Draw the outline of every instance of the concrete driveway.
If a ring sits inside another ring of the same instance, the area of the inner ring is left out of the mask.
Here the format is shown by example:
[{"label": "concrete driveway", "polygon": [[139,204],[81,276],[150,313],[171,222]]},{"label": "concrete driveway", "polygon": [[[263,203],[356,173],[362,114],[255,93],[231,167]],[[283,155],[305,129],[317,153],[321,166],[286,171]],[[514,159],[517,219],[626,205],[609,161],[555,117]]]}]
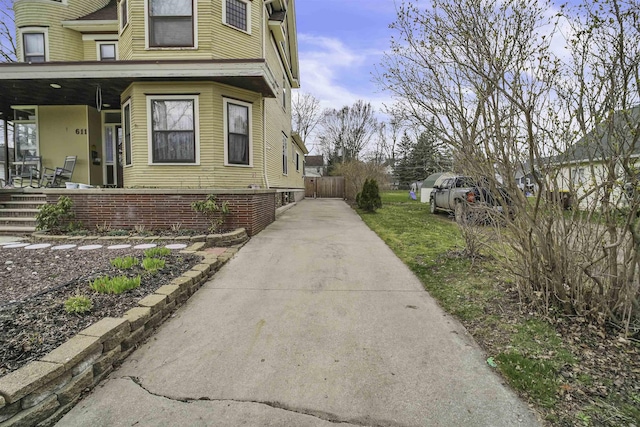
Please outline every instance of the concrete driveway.
[{"label": "concrete driveway", "polygon": [[253,239],[116,371],[59,422],[59,426],[368,426],[538,426],[535,416],[486,364],[486,358],[461,325],[442,311],[423,289],[419,281],[345,203],[339,200],[304,200]]}]

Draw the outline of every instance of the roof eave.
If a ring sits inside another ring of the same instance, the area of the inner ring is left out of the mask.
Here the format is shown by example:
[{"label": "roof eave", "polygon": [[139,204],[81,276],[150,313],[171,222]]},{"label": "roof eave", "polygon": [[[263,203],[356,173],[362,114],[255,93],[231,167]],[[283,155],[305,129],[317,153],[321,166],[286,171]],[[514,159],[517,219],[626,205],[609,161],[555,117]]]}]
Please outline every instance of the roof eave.
[{"label": "roof eave", "polygon": [[96,32],[111,32],[118,33],[118,20],[75,20],[71,21],[61,21],[62,27],[83,33]]}]

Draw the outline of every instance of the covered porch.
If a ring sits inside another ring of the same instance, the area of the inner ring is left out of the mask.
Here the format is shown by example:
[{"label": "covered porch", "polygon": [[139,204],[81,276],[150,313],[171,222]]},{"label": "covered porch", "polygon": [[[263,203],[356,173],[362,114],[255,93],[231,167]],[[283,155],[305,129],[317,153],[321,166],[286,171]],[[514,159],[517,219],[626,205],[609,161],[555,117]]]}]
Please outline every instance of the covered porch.
[{"label": "covered porch", "polygon": [[[24,63],[0,64],[0,144],[0,176],[6,183],[10,183],[10,172],[20,166],[26,156],[38,156],[41,169],[61,167],[66,156],[78,156],[72,178],[74,182],[103,187],[126,187],[122,170],[122,145],[123,137],[121,107],[127,100],[121,95],[135,82],[216,82],[256,92],[264,96],[274,97],[277,85],[265,61],[261,59],[244,60],[137,61]],[[142,123],[131,123],[134,128]]]}]

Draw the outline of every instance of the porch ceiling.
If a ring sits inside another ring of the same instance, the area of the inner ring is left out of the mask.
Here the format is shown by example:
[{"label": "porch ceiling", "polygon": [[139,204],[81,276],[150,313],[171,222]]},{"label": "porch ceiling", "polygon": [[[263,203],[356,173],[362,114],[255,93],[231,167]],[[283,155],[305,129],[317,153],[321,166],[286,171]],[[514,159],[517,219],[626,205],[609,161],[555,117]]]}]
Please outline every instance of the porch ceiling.
[{"label": "porch ceiling", "polygon": [[[121,104],[121,93],[133,82],[189,82],[202,81],[222,83],[260,93],[266,97],[275,97],[275,81],[264,60],[250,60],[238,61],[210,60],[208,61],[123,61],[101,62],[75,62],[32,64],[20,63],[0,64],[0,118],[13,119],[12,105],[83,105],[96,106],[96,88],[101,87],[102,104],[110,104],[109,109],[119,109]],[[59,85],[61,88],[54,88],[50,84]]]}]

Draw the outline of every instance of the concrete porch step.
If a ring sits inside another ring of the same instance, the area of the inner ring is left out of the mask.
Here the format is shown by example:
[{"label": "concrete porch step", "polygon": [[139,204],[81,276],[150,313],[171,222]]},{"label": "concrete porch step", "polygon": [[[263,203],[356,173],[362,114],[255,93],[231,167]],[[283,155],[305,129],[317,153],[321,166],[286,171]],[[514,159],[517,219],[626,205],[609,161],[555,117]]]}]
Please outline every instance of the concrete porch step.
[{"label": "concrete porch step", "polygon": [[13,201],[35,201],[46,202],[46,195],[42,194],[15,194],[11,196],[11,197]]},{"label": "concrete porch step", "polygon": [[35,227],[36,223],[35,218],[31,217],[0,217],[0,226],[7,226],[30,227]]},{"label": "concrete porch step", "polygon": [[0,208],[0,218],[7,217],[27,217],[34,218],[39,211],[38,209],[28,208]]},{"label": "concrete porch step", "polygon": [[18,236],[30,234],[35,232],[35,227],[25,226],[0,226],[0,235],[9,235]]},{"label": "concrete porch step", "polygon": [[7,209],[40,209],[38,208],[46,203],[46,201],[15,201],[13,200],[11,201],[0,202],[0,207]]}]

